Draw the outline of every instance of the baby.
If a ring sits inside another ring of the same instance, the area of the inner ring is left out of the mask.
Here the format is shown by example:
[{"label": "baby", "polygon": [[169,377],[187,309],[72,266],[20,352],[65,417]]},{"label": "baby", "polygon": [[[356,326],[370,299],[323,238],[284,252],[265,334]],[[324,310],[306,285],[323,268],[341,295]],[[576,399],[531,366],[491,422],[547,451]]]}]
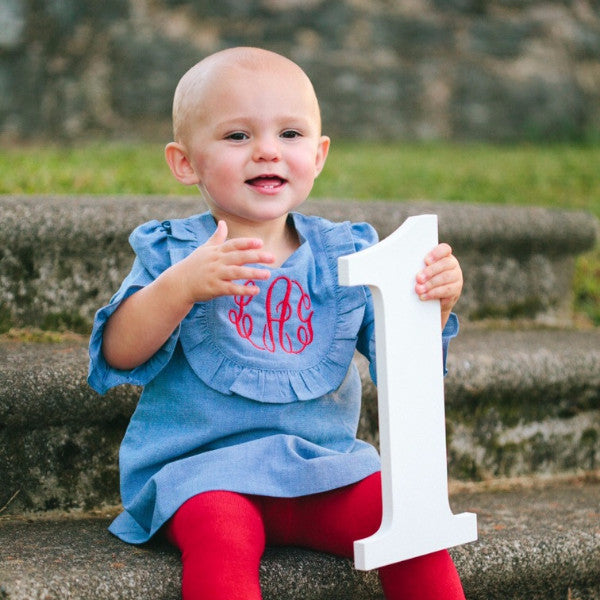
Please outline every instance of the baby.
[{"label": "baby", "polygon": [[[360,377],[351,359],[356,349],[368,358],[375,378],[374,310],[368,288],[338,286],[337,258],[377,243],[375,231],[368,223],[337,223],[295,212],[307,197],[326,160],[331,140],[322,134],[319,105],[309,78],[295,63],[275,53],[255,48],[232,48],[207,57],[187,72],[176,89],[173,108],[174,138],[165,151],[170,170],[181,183],[198,187],[210,211],[189,218],[142,224],[129,239],[136,255],[132,270],[108,305],[98,311],[90,343],[90,384],[101,393],[122,382],[145,386],[120,449],[121,492],[124,510],[111,525],[110,531],[128,543],[141,544],[160,532],[181,550],[183,599],[259,600],[259,564],[266,544],[297,545],[351,558],[354,541],[374,534],[381,522],[380,462],[375,448],[356,438],[361,398]],[[447,550],[380,568],[385,598],[419,600],[464,599],[461,583]],[[444,348],[457,331],[457,319],[451,312],[462,290],[462,271],[448,244],[440,244],[425,257],[425,267],[416,275],[415,290],[422,300],[440,299]]]}]

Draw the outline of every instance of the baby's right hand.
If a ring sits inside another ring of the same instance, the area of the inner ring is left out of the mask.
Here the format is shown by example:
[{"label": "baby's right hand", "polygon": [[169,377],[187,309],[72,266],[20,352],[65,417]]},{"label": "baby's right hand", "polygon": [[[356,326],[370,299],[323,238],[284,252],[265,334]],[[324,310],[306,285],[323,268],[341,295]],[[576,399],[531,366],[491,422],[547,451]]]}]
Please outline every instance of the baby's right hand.
[{"label": "baby's right hand", "polygon": [[275,259],[272,254],[262,250],[263,242],[258,238],[238,238],[227,240],[227,224],[223,221],[219,221],[216,232],[201,246],[183,260],[172,267],[176,271],[186,301],[191,304],[212,299],[218,296],[229,295],[256,295],[259,291],[258,286],[246,285],[234,281],[265,280],[270,277],[270,271],[246,265],[251,264],[271,264]]}]

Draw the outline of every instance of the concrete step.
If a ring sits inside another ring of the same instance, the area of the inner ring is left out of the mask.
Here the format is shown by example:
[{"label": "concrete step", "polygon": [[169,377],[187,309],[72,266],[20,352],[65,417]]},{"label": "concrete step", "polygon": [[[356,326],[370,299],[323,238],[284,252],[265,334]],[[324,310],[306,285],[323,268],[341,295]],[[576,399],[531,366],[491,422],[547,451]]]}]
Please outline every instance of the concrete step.
[{"label": "concrete step", "polygon": [[[486,491],[480,486],[464,486],[450,496],[453,512],[472,511],[478,513],[479,541],[451,549],[469,600],[600,600],[600,472],[595,477],[566,479],[544,483],[535,480],[502,486],[496,484]],[[173,600],[180,598],[180,567],[177,552],[160,540],[141,547],[128,546],[110,535],[106,529],[110,515],[105,514],[55,514],[0,517],[0,598],[7,600]],[[352,567],[351,561],[296,548],[270,548],[261,564],[261,582],[265,600],[381,600],[381,591],[375,572],[357,572]]]},{"label": "concrete step", "polygon": [[[197,214],[206,209],[197,197],[120,196],[0,196],[0,331],[13,326],[55,327],[60,324],[81,330],[88,326],[97,308],[105,304],[130,268],[133,256],[126,239],[134,227],[150,219],[165,220]],[[491,317],[528,318],[549,324],[568,324],[571,319],[571,297],[573,269],[576,256],[593,248],[598,238],[598,220],[587,212],[456,203],[389,201],[311,200],[302,206],[303,211],[335,220],[369,221],[384,239],[411,215],[429,213],[438,214],[440,239],[452,244],[465,272],[465,283],[461,301],[461,313],[464,319],[477,320]]]},{"label": "concrete step", "polygon": [[[600,330],[483,330],[466,327],[451,344],[446,389],[449,471],[451,479],[468,480],[583,472],[600,468]],[[25,510],[88,509],[119,503],[117,454],[119,444],[140,392],[137,388],[121,386],[100,397],[86,385],[88,359],[85,338],[77,338],[58,343],[0,341],[0,508],[17,492],[4,513],[17,514]],[[359,435],[377,444],[377,393],[365,374],[365,365],[361,363],[364,385],[364,405]]]},{"label": "concrete step", "polygon": [[[492,477],[510,477],[532,474],[552,474],[600,467],[600,329],[581,331],[558,329],[487,329],[465,327],[451,343],[448,359],[448,373],[445,382],[447,433],[450,475],[455,478],[480,480]],[[363,363],[365,418],[364,429],[367,434],[378,431],[373,413],[369,412],[376,404],[376,390],[366,376],[366,367]]]}]

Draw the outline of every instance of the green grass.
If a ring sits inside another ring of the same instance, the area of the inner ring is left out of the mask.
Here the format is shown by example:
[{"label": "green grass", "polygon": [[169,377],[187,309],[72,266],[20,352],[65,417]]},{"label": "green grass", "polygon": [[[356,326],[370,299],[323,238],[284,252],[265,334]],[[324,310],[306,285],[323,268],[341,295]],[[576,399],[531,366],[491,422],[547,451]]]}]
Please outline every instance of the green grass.
[{"label": "green grass", "polygon": [[511,146],[431,144],[417,145],[363,145],[358,148],[345,144],[337,148],[333,147],[326,169],[315,189],[315,194],[359,198],[420,198],[487,203],[556,206],[591,210],[600,216],[600,147],[544,146]]},{"label": "green grass", "polygon": [[[549,145],[498,146],[479,144],[384,144],[339,142],[333,144],[325,169],[315,184],[313,196],[321,196],[366,199],[410,199],[423,198],[440,200],[551,206],[589,210],[600,216],[600,146]],[[110,194],[129,193],[184,194],[197,193],[195,189],[184,187],[173,179],[163,158],[163,147],[157,144],[125,144],[108,143],[69,147],[60,146],[0,148],[0,193],[59,193]]]},{"label": "green grass", "polygon": [[172,194],[190,192],[173,179],[164,160],[162,146],[153,144],[125,144],[108,143],[87,145],[79,147],[40,146],[9,148],[0,148],[0,193],[51,194]]},{"label": "green grass", "polygon": [[[600,145],[572,145],[564,144],[496,146],[487,144],[413,143],[382,144],[334,141],[325,169],[316,183],[312,195],[318,197],[370,199],[422,199],[501,204],[530,205],[587,210],[600,218]],[[25,146],[0,148],[0,193],[128,194],[197,194],[196,189],[183,187],[171,175],[164,160],[162,146],[158,144],[93,143],[80,146]],[[600,249],[579,260],[574,286],[578,311],[587,315],[596,325],[600,325]]]}]

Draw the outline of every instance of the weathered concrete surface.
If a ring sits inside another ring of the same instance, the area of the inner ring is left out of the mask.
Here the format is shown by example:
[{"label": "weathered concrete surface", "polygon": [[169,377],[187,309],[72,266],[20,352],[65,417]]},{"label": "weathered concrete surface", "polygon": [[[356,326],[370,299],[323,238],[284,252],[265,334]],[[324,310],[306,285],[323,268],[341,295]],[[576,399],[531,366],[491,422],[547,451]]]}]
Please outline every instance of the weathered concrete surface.
[{"label": "weathered concrete surface", "polygon": [[[53,329],[63,326],[80,331],[88,331],[94,313],[117,289],[131,265],[133,254],[127,243],[128,234],[142,222],[188,216],[205,210],[201,200],[194,198],[136,197],[102,197],[0,196],[0,331],[10,327],[30,325]],[[336,220],[369,221],[377,229],[381,238],[392,232],[411,214],[438,213],[440,238],[452,244],[465,272],[465,285],[459,308],[462,318],[475,320],[487,317],[525,317],[551,323],[568,323],[571,317],[571,286],[575,256],[593,247],[598,236],[598,220],[584,212],[546,210],[539,208],[496,207],[452,203],[408,202],[369,202],[312,200],[302,207],[304,211]]]},{"label": "weathered concrete surface", "polygon": [[59,508],[82,507],[88,508],[118,501],[118,447],[138,397],[137,390],[122,386],[101,397],[94,393],[86,382],[88,358],[85,341],[62,344],[20,344],[11,342],[0,344],[0,482],[0,506],[15,492],[20,491],[15,505],[44,510]]},{"label": "weathered concrete surface", "polygon": [[[583,332],[559,330],[532,330],[524,332],[464,328],[450,346],[446,390],[449,468],[451,478],[471,480],[534,474],[552,474],[600,468],[600,329]],[[123,385],[100,397],[86,385],[88,358],[84,339],[62,344],[30,344],[7,342],[0,344],[0,482],[0,507],[19,489],[20,493],[8,509],[12,512],[76,507],[89,508],[118,502],[117,448],[139,395],[139,389]],[[378,444],[376,392],[368,377],[364,362],[360,362],[364,387],[360,437]]]},{"label": "weathered concrete surface", "polygon": [[[478,514],[479,541],[451,550],[469,600],[600,600],[600,487],[598,483],[572,480],[558,485],[525,487],[506,491],[463,492],[452,495],[451,502],[454,512],[473,511]],[[111,600],[175,600],[179,598],[180,568],[177,553],[162,542],[155,542],[140,548],[123,544],[106,531],[107,517],[83,518],[49,518],[0,518],[0,597],[6,600]],[[375,573],[354,572],[348,560],[294,548],[272,548],[267,551],[261,566],[261,581],[265,600],[381,600],[381,590]]]},{"label": "weathered concrete surface", "polygon": [[[600,329],[580,331],[558,329],[514,330],[465,328],[451,343],[448,359],[448,374],[445,380],[447,434],[450,475],[458,479],[486,479],[492,477],[509,477],[534,473],[552,474],[600,467]],[[376,388],[368,378],[366,361],[359,361],[363,382],[363,403],[362,436],[377,444]]]},{"label": "weathered concrete surface", "polygon": [[449,356],[448,409],[449,449],[454,476],[481,478],[511,476],[522,473],[553,473],[583,469],[596,469],[600,467],[600,329],[586,332],[557,330],[535,331],[473,331],[457,338]]}]

